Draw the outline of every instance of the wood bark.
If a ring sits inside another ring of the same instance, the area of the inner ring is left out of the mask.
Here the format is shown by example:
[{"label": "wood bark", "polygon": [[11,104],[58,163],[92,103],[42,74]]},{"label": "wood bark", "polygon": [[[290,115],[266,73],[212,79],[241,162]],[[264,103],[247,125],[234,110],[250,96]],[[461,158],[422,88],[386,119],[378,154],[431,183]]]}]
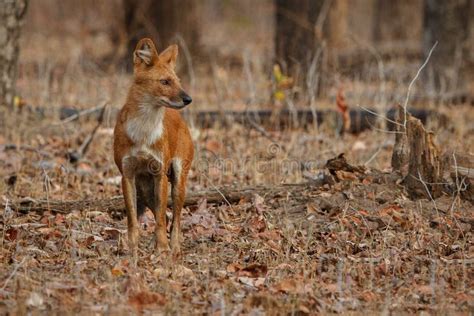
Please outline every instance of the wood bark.
[{"label": "wood bark", "polygon": [[20,29],[27,5],[27,0],[2,0],[0,3],[0,106],[12,107],[15,94],[15,85],[17,74],[17,64],[19,52],[19,46],[18,42],[20,34]]},{"label": "wood bark", "polygon": [[397,171],[401,172],[403,168],[407,165],[409,156],[407,134],[405,133],[405,129],[403,125],[405,118],[405,113],[403,107],[400,105],[398,105],[396,121],[399,125],[395,125],[395,129],[397,132],[395,135],[395,142],[394,146],[391,160],[391,164],[393,171]]},{"label": "wood bark", "polygon": [[[43,200],[36,200],[28,199],[21,201],[10,203],[9,207],[13,210],[23,213],[52,211],[58,213],[69,213],[75,211],[100,211],[118,215],[124,214],[125,210],[124,202],[122,196],[116,196],[111,198],[105,199],[79,200],[75,201]],[[206,199],[208,203],[216,204],[237,203],[244,199],[252,199],[257,194],[263,197],[274,197],[291,192],[295,194],[302,191],[310,186],[309,184],[284,184],[270,187],[260,186],[245,187],[238,189],[227,187],[220,188],[217,190],[213,190],[197,192],[190,192],[186,195],[184,206],[190,206],[197,205],[202,199]],[[168,206],[171,207],[171,199],[168,199]],[[5,204],[0,206],[4,208]]]},{"label": "wood bark", "polygon": [[436,198],[440,196],[442,192],[443,174],[443,166],[438,149],[433,140],[433,134],[425,130],[421,121],[408,114],[406,125],[406,131],[409,149],[408,173],[404,180],[404,184],[409,194],[412,199],[421,198]]}]

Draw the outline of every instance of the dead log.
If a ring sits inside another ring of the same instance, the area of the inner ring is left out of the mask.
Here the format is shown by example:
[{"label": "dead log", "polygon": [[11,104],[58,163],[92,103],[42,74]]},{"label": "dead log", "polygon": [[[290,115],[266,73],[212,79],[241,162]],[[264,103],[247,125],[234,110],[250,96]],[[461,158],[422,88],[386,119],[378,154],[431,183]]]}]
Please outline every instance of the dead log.
[{"label": "dead log", "polygon": [[[205,128],[211,128],[217,125],[225,126],[231,126],[236,123],[251,127],[255,123],[269,130],[281,130],[295,128],[309,128],[334,119],[335,126],[343,126],[343,124],[336,121],[341,119],[339,113],[334,110],[319,110],[314,112],[309,109],[304,109],[292,110],[284,109],[278,112],[271,110],[245,111],[202,111],[192,114],[194,121],[196,127]],[[346,132],[356,134],[372,128],[377,125],[378,116],[374,114],[376,110],[370,108],[371,112],[363,110],[356,109],[348,111],[348,119],[351,123]],[[435,115],[434,111],[419,109],[411,109],[412,116],[419,118],[425,124],[429,116]],[[387,111],[386,115],[389,120],[394,120],[396,110],[392,109]],[[395,124],[388,122],[387,127],[390,131],[395,129]]]},{"label": "dead log", "polygon": [[334,172],[342,170],[343,171],[350,172],[355,173],[353,172],[363,173],[366,171],[364,166],[355,166],[348,163],[344,153],[340,153],[337,157],[327,160],[325,167],[329,170],[330,173],[334,175]]},{"label": "dead log", "polygon": [[413,117],[407,113],[406,132],[409,150],[408,173],[403,182],[409,194],[412,199],[423,198],[436,198],[440,196],[442,192],[443,174],[443,166],[438,149],[433,140],[433,133],[426,131],[421,121]]},{"label": "dead log", "polygon": [[[97,211],[106,212],[120,216],[124,214],[125,208],[122,196],[113,196],[115,197],[104,199],[78,200],[72,201],[26,199],[7,204],[13,210],[21,213],[36,212],[41,213],[47,211],[66,214],[75,211]],[[261,186],[254,186],[237,189],[229,187],[225,187],[214,190],[195,192],[189,192],[186,197],[184,205],[189,206],[197,205],[201,199],[206,199],[209,204],[226,204],[224,203],[234,204],[246,199],[252,199],[256,193],[263,197],[276,197],[289,192],[296,194],[311,186],[308,184],[283,184],[276,186],[269,187]],[[171,199],[168,199],[168,206],[171,207]],[[1,208],[5,208],[5,205],[0,205]]]},{"label": "dead log", "polygon": [[[333,121],[335,126],[343,126],[339,113],[335,110],[319,110],[313,111],[307,108],[294,110],[284,109],[280,111],[269,110],[271,109],[244,111],[198,111],[194,112],[188,111],[183,112],[186,119],[193,122],[195,127],[205,129],[217,126],[226,127],[234,125],[236,123],[249,127],[254,128],[256,124],[269,131],[290,129],[295,128],[309,128],[320,125],[324,122]],[[355,109],[348,111],[346,120],[352,122],[347,131],[348,133],[357,134],[370,129],[377,125],[379,118],[374,114],[377,110],[367,107],[372,113],[368,111],[359,109]],[[434,111],[422,109],[408,109],[413,116],[419,118],[424,124],[429,118],[442,116],[439,119],[445,119],[442,115]],[[69,107],[61,107],[59,115],[60,119],[67,122],[76,118],[81,115],[79,110]],[[51,113],[52,110],[44,108],[26,105],[24,110],[30,112],[34,117],[41,118],[58,113]],[[101,107],[98,107],[93,110],[85,112],[82,116],[85,120],[86,118],[99,120]],[[106,112],[105,116],[114,120],[119,110],[110,108]],[[395,120],[396,109],[390,109],[385,114],[389,120]],[[390,130],[394,130],[396,125],[389,121],[386,126]]]}]

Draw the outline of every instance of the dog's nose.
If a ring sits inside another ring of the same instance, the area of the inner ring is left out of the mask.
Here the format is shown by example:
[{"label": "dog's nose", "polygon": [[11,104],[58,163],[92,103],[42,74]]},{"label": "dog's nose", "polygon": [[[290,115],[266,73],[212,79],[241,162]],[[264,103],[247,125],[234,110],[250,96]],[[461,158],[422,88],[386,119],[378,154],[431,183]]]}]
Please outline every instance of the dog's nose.
[{"label": "dog's nose", "polygon": [[189,95],[185,94],[182,98],[184,104],[187,105],[191,103],[192,102],[192,98]]}]

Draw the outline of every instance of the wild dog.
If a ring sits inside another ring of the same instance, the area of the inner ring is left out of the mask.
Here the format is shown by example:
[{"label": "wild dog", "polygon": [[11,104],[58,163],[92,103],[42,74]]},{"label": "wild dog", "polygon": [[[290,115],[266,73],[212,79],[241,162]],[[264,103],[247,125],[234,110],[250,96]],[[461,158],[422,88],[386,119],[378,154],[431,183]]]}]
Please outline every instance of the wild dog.
[{"label": "wild dog", "polygon": [[114,160],[122,176],[122,188],[127,214],[129,247],[132,253],[133,258],[137,258],[139,235],[138,217],[148,208],[153,211],[156,223],[155,238],[157,252],[170,250],[167,234],[166,214],[168,191],[168,181],[171,182],[172,211],[173,215],[170,238],[171,250],[175,255],[180,252],[181,211],[184,203],[187,177],[194,154],[193,144],[188,127],[178,111],[193,102],[191,98],[183,89],[175,72],[178,49],[177,45],[171,45],[159,54],[152,40],[144,37],[137,45],[133,55],[134,68],[133,79],[126,101],[118,116],[114,132]]}]

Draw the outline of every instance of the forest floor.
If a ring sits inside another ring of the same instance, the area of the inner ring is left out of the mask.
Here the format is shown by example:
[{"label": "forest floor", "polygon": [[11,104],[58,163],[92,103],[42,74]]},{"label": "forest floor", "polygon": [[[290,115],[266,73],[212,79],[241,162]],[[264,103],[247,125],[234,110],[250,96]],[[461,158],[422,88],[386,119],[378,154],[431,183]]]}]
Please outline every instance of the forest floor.
[{"label": "forest floor", "polygon": [[[183,212],[183,252],[180,258],[154,254],[152,242],[154,218],[148,211],[142,228],[138,267],[132,267],[127,246],[126,220],[112,217],[106,210],[84,209],[63,214],[48,211],[24,213],[14,211],[10,205],[25,199],[58,200],[103,199],[120,194],[119,175],[112,158],[112,125],[106,122],[99,130],[84,158],[74,165],[66,158],[68,152],[79,147],[96,123],[84,119],[64,124],[53,118],[34,121],[34,114],[11,115],[0,135],[1,238],[0,257],[0,311],[23,314],[29,311],[122,314],[141,311],[180,314],[253,314],[401,313],[410,314],[415,312],[469,314],[474,309],[473,206],[456,195],[444,195],[436,200],[410,201],[401,183],[401,176],[390,172],[390,158],[394,135],[374,130],[355,135],[338,136],[330,125],[317,130],[271,131],[271,138],[237,124],[225,129],[192,130],[197,152],[187,191],[216,190],[223,186],[239,188],[253,185],[276,186],[283,183],[303,183],[299,190],[281,188],[268,194],[256,194],[235,204],[212,204],[203,199]],[[470,107],[458,106],[449,119],[448,128],[438,128],[437,143],[444,149],[458,150],[473,148],[473,115]],[[317,184],[314,180],[324,173],[326,161],[344,152],[350,164],[366,166],[363,173],[342,172],[336,183]]]},{"label": "forest floor", "polygon": [[[453,192],[434,200],[411,201],[401,182],[402,177],[391,171],[390,162],[395,135],[381,128],[340,136],[336,122],[327,120],[317,128],[265,131],[236,124],[208,129],[191,128],[196,153],[188,184],[188,192],[218,192],[222,187],[239,189],[258,185],[277,189],[251,195],[235,203],[211,203],[204,198],[183,210],[182,256],[178,258],[155,254],[151,243],[154,226],[153,216],[147,211],[141,234],[138,267],[132,267],[127,246],[126,220],[111,215],[107,210],[85,208],[64,213],[51,212],[17,212],[14,206],[23,200],[70,201],[110,198],[121,194],[119,173],[113,161],[112,144],[114,117],[106,116],[84,157],[73,164],[67,154],[78,150],[97,123],[85,115],[75,122],[61,122],[58,116],[60,106],[88,109],[107,103],[109,108],[117,109],[123,104],[130,81],[130,74],[115,67],[114,61],[103,57],[116,50],[106,35],[106,30],[82,34],[83,27],[91,22],[76,11],[77,3],[72,1],[67,22],[43,13],[44,22],[30,25],[22,36],[18,88],[22,113],[0,112],[0,314],[117,314],[146,313],[236,315],[377,314],[450,314],[469,315],[474,310],[474,281],[473,206]],[[271,63],[272,36],[264,19],[272,21],[273,17],[265,7],[255,10],[255,1],[247,8],[261,27],[243,30],[235,36],[236,25],[217,27],[213,18],[208,38],[216,48],[232,51],[214,59],[210,58],[204,67],[193,60],[194,68],[180,64],[184,87],[194,100],[186,111],[211,110],[280,109],[287,103],[299,108],[336,109],[335,95],[342,86],[350,109],[362,109],[358,105],[384,110],[405,99],[408,86],[423,61],[392,59],[380,65],[371,52],[360,68],[317,74],[326,80],[325,99],[316,99],[301,93],[306,87],[289,87],[277,108],[273,102],[277,89]],[[424,85],[413,84],[412,97],[417,106],[443,114],[447,119],[430,118],[425,126],[435,134],[435,141],[443,152],[457,152],[474,155],[474,112],[471,105],[448,105],[448,91],[441,91],[441,102],[434,102]],[[350,164],[365,167],[364,173],[342,172],[338,182],[319,183],[327,174],[326,161],[345,153]],[[109,5],[104,4],[104,15],[109,12],[111,21],[117,20]],[[301,184],[298,189],[281,187],[285,184]],[[232,9],[239,23],[242,11]],[[99,56],[90,56],[97,49],[106,51]],[[47,110],[42,115],[36,107]],[[424,93],[430,98],[418,99]]]}]

